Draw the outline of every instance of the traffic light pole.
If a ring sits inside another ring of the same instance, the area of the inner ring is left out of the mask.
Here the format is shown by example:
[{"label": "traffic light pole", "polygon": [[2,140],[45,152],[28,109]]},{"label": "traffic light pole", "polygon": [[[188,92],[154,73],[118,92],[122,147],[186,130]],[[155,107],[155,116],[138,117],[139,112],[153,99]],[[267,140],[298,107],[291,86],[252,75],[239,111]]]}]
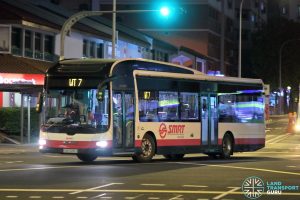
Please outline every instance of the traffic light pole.
[{"label": "traffic light pole", "polygon": [[[114,7],[113,9],[115,10],[111,11],[83,11],[76,13],[67,19],[63,25],[60,34],[60,60],[63,60],[64,58],[64,50],[65,38],[67,34],[70,30],[73,25],[81,19],[86,17],[93,16],[99,16],[104,14],[108,14],[127,13],[134,13],[153,12],[160,12],[160,10],[120,10],[116,11]],[[113,16],[112,29],[112,57],[115,58],[115,40],[116,30],[115,26],[116,22],[115,23],[115,19]]]}]

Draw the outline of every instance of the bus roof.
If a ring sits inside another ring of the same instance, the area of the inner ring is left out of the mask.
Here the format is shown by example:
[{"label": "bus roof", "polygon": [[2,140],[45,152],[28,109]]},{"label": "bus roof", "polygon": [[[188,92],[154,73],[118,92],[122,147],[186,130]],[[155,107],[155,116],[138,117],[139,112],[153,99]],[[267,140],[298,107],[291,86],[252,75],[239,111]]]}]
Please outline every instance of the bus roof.
[{"label": "bus roof", "polygon": [[[194,69],[193,69],[183,66],[175,64],[152,60],[137,58],[115,59],[94,59],[89,58],[87,59],[68,59],[60,61],[53,66],[48,69],[47,72],[48,75],[53,75],[76,73],[83,73],[98,75],[96,74],[101,73],[103,76],[103,72],[108,73],[111,75],[114,68],[120,64],[123,63],[132,61],[132,62],[136,61],[138,62],[149,63],[153,63],[167,66],[174,67],[173,69],[177,69],[181,71],[185,70],[187,73],[192,74],[204,74]],[[149,71],[153,71],[150,68]],[[106,68],[105,70],[103,69]]]}]

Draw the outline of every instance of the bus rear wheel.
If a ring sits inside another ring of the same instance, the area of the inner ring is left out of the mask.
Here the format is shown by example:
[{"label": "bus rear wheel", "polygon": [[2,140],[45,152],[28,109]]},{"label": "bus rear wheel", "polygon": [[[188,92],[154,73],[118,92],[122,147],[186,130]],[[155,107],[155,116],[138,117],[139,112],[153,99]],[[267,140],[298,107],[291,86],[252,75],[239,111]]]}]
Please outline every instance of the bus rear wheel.
[{"label": "bus rear wheel", "polygon": [[90,154],[77,154],[77,156],[81,161],[86,162],[92,162],[98,157],[96,155]]},{"label": "bus rear wheel", "polygon": [[146,134],[142,140],[141,149],[141,153],[133,155],[132,157],[134,161],[141,162],[150,162],[155,154],[156,145],[155,144],[154,140],[151,136],[147,134],[147,136]]},{"label": "bus rear wheel", "polygon": [[222,143],[222,147],[221,158],[227,159],[231,158],[230,157],[233,153],[233,141],[231,136],[230,138],[230,136],[226,134],[223,139]]}]

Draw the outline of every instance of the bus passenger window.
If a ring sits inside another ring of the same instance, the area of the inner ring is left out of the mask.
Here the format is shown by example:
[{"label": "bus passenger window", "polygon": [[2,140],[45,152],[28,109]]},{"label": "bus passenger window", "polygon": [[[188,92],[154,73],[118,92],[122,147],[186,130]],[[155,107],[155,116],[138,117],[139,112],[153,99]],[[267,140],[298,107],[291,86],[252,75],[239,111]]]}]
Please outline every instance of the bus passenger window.
[{"label": "bus passenger window", "polygon": [[184,120],[198,120],[199,118],[198,112],[199,114],[198,107],[198,95],[197,93],[181,92],[180,95],[180,103],[181,119]]},{"label": "bus passenger window", "polygon": [[[158,101],[154,98],[156,97],[152,95],[152,97],[149,96],[149,98],[145,98],[144,91],[140,91],[139,94],[139,117],[140,121],[144,122],[151,121],[158,121]],[[153,91],[152,93],[154,93]]]}]

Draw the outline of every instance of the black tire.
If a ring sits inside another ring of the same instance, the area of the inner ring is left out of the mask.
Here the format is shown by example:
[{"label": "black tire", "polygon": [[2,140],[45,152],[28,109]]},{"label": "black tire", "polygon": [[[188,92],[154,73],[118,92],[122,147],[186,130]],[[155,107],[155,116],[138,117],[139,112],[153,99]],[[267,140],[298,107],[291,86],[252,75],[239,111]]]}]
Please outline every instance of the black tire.
[{"label": "black tire", "polygon": [[141,151],[143,151],[139,154],[137,154],[133,155],[133,160],[137,161],[138,162],[150,162],[155,154],[155,152],[156,146],[153,138],[149,135],[145,135],[143,139],[142,138]]},{"label": "black tire", "polygon": [[226,134],[223,139],[222,144],[222,149],[221,158],[225,159],[229,159],[230,157],[233,153],[233,141],[231,136],[230,138],[230,136]]},{"label": "black tire", "polygon": [[217,159],[219,154],[215,153],[208,153],[206,154],[210,157],[209,158],[213,159]]},{"label": "black tire", "polygon": [[90,154],[77,154],[77,156],[81,161],[86,162],[92,162],[98,157],[96,155]]},{"label": "black tire", "polygon": [[166,155],[162,155],[167,159],[173,160],[177,160],[184,159],[182,158],[186,155],[184,154],[164,154]]}]

